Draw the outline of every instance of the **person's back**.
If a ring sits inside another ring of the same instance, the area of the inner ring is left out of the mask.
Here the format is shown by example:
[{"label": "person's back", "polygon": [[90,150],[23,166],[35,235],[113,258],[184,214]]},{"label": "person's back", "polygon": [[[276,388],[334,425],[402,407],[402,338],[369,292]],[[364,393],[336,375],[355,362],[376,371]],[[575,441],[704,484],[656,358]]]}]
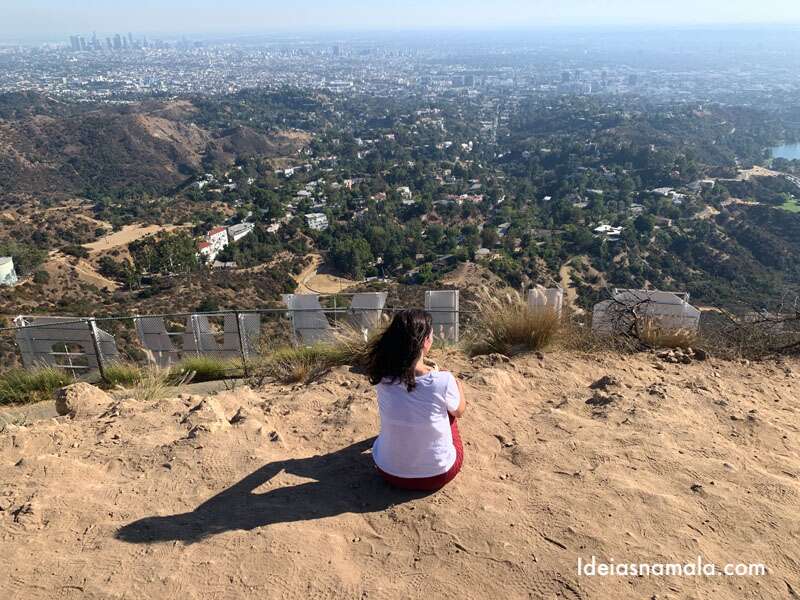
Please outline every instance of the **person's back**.
[{"label": "person's back", "polygon": [[373,447],[373,456],[376,464],[382,471],[398,477],[409,478],[433,477],[449,470],[456,461],[456,449],[453,442],[450,419],[448,411],[457,412],[460,401],[459,390],[455,379],[450,372],[432,371],[416,378],[416,387],[409,393],[404,384],[383,382],[377,385],[377,392],[381,426],[380,435]]},{"label": "person's back", "polygon": [[432,344],[432,325],[430,315],[420,310],[406,310],[397,314],[388,328],[371,346],[368,361],[368,373],[371,382],[376,385],[381,423],[380,433],[373,447],[373,458],[379,473],[392,485],[408,489],[431,490],[438,489],[454,478],[459,471],[463,461],[463,451],[456,419],[466,410],[462,386],[451,373],[439,371],[426,365],[424,359]]}]

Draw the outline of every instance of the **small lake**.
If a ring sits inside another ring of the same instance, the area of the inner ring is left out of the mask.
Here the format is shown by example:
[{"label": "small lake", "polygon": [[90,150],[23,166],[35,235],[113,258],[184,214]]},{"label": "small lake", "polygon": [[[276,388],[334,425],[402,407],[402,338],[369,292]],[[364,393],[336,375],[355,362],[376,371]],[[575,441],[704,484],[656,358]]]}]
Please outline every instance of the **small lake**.
[{"label": "small lake", "polygon": [[796,159],[800,159],[800,143],[795,144],[791,144],[774,147],[771,149],[772,157],[775,158],[783,158],[789,160]]}]

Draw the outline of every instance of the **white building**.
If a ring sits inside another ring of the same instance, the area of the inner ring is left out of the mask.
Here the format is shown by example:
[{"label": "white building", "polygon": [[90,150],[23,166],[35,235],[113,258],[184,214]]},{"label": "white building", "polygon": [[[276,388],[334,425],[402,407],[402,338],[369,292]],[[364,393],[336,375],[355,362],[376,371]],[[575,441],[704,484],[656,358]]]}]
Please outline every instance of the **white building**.
[{"label": "white building", "polygon": [[230,242],[235,242],[249,235],[255,229],[255,224],[251,223],[242,223],[230,226],[228,226],[227,231],[228,237]]},{"label": "white building", "polygon": [[306,220],[308,225],[312,230],[321,231],[327,229],[329,225],[327,217],[324,213],[310,213],[305,215]]},{"label": "white building", "polygon": [[197,244],[198,255],[206,258],[209,262],[214,261],[219,253],[228,245],[229,241],[228,233],[226,227],[215,227],[206,234],[205,239]]},{"label": "white building", "polygon": [[12,257],[0,257],[0,285],[13,285],[17,283],[18,279],[14,266],[13,259]]},{"label": "white building", "polygon": [[211,245],[205,241],[201,241],[197,243],[198,256],[204,258],[208,261],[212,261],[211,254]]},{"label": "white building", "polygon": [[596,235],[604,237],[610,241],[614,241],[618,240],[624,229],[624,227],[616,227],[605,224],[602,224],[593,230]]},{"label": "white building", "polygon": [[613,289],[612,299],[603,301],[594,306],[592,320],[592,331],[602,334],[612,334],[624,331],[633,324],[632,318],[641,319],[640,325],[653,327],[664,332],[698,332],[701,315],[700,310],[689,304],[689,294],[651,290]]}]

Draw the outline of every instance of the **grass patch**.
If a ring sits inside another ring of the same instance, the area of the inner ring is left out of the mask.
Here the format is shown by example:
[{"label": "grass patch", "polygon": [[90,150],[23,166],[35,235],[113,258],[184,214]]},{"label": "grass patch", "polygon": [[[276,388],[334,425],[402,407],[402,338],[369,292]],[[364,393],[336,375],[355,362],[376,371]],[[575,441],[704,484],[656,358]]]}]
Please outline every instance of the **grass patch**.
[{"label": "grass patch", "polygon": [[260,385],[267,377],[283,383],[297,383],[310,381],[329,368],[345,365],[356,366],[362,365],[371,342],[381,332],[377,331],[367,340],[361,332],[349,327],[343,326],[334,330],[330,341],[322,342],[309,346],[285,346],[270,350],[264,353],[257,363],[249,365],[252,369],[256,380],[256,385]]},{"label": "grass patch", "polygon": [[544,349],[555,339],[561,328],[561,317],[555,311],[541,307],[531,307],[519,292],[513,291],[503,294],[491,293],[485,289],[479,293],[476,303],[481,313],[473,321],[470,333],[466,336],[465,349],[468,355],[473,356],[495,353],[511,356]]},{"label": "grass patch", "polygon": [[199,382],[214,381],[242,375],[242,363],[240,359],[227,359],[210,356],[196,356],[185,358],[171,369],[171,373],[174,378],[179,380],[188,376],[194,382]]},{"label": "grass patch", "polygon": [[127,390],[132,399],[144,402],[148,402],[160,400],[166,397],[171,387],[188,384],[191,380],[191,373],[187,374],[182,377],[176,379],[176,375],[170,370],[161,368],[154,366],[140,370],[140,376],[136,382],[131,388]]},{"label": "grass patch", "polygon": [[138,365],[124,362],[114,362],[104,367],[103,380],[106,384],[112,387],[122,387],[126,388],[131,387],[138,383],[143,376],[143,370]]},{"label": "grass patch", "polygon": [[52,399],[54,391],[74,382],[74,378],[65,371],[52,367],[40,367],[32,370],[16,369],[0,375],[0,405],[7,404],[18,404],[33,403]]},{"label": "grass patch", "polygon": [[696,345],[698,338],[697,332],[689,329],[677,329],[671,330],[660,327],[657,323],[652,320],[645,320],[639,325],[638,338],[642,343],[651,348],[667,348],[671,349],[680,348],[688,348]]},{"label": "grass patch", "polygon": [[794,213],[800,213],[800,202],[797,198],[787,199],[784,204],[778,207],[786,211]]}]

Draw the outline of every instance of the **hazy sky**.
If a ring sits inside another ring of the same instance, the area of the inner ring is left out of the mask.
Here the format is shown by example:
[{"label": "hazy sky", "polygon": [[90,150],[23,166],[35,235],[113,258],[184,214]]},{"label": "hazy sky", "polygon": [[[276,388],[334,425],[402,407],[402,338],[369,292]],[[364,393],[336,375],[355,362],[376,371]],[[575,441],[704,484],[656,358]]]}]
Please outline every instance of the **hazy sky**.
[{"label": "hazy sky", "polygon": [[800,23],[800,0],[229,0],[225,2],[217,0],[0,0],[0,40],[18,40],[30,37],[59,39],[71,33],[88,33],[95,30],[101,35],[116,31],[142,33],[263,32],[277,30],[335,30],[454,28],[481,29],[579,25],[676,25],[720,23]]}]

